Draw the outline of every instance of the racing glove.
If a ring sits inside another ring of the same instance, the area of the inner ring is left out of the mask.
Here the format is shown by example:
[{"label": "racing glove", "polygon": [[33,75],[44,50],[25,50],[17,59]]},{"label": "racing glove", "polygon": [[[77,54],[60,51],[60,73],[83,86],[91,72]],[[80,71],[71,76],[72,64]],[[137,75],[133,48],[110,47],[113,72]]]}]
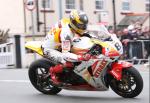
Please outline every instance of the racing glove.
[{"label": "racing glove", "polygon": [[87,61],[92,58],[92,55],[87,53],[87,54],[82,55],[78,55],[78,60],[81,61]]}]

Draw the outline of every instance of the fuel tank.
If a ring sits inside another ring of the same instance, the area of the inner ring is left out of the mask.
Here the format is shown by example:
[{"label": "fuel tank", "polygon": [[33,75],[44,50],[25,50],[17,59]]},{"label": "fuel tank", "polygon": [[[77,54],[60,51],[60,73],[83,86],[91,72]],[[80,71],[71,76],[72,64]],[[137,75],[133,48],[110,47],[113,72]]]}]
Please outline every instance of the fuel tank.
[{"label": "fuel tank", "polygon": [[90,38],[86,37],[81,37],[73,40],[71,52],[72,52],[76,54],[83,54],[90,50],[90,49],[94,44],[91,40]]}]

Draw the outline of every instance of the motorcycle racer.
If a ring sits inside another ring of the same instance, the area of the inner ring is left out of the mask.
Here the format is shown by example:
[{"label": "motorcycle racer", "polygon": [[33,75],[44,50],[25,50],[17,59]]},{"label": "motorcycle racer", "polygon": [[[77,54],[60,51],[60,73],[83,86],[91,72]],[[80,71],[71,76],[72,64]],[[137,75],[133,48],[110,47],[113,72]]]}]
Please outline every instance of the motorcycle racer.
[{"label": "motorcycle racer", "polygon": [[[46,37],[42,45],[40,41],[30,41],[26,43],[25,47],[37,53],[43,57],[35,61],[30,65],[28,73],[29,74],[29,78],[33,86],[39,91],[45,94],[55,94],[59,93],[62,89],[75,90],[106,91],[111,87],[114,92],[123,97],[127,98],[131,98],[135,97],[140,94],[143,88],[143,80],[139,72],[133,66],[131,63],[119,60],[119,57],[123,54],[123,49],[122,45],[120,41],[115,34],[110,34],[105,26],[99,27],[99,32],[94,33],[86,32],[85,26],[81,26],[81,24],[87,24],[87,22],[81,22],[83,16],[81,17],[80,11],[75,11],[71,15],[69,19],[63,19],[54,26]],[[72,23],[79,28],[74,28],[74,26],[70,24]],[[50,58],[48,60],[43,58]]]},{"label": "motorcycle racer", "polygon": [[65,58],[67,59],[68,57],[72,59],[72,60],[69,61],[75,60],[78,61],[88,60],[92,57],[91,56],[90,54],[81,55],[77,55],[73,53],[70,53],[71,45],[72,42],[74,37],[79,37],[83,36],[86,31],[88,22],[88,18],[86,14],[82,11],[75,10],[71,11],[70,16],[69,18],[64,18],[57,23],[55,25],[50,31],[48,34],[45,38],[42,44],[42,47],[44,55],[51,60],[58,62],[58,63],[60,63],[55,66],[50,68],[51,77],[54,82],[54,83],[58,84],[60,83],[58,79],[57,78],[56,74],[62,72],[64,67],[68,67],[67,68],[74,66],[73,65],[71,62],[67,62],[68,60],[66,62]]}]

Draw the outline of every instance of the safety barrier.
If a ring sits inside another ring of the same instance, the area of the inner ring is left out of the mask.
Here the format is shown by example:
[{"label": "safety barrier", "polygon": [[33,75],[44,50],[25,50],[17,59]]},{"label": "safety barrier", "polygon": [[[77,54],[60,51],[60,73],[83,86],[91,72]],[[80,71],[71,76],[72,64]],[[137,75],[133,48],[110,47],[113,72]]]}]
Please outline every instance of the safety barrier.
[{"label": "safety barrier", "polygon": [[124,46],[124,55],[123,59],[125,59],[127,61],[131,62],[135,64],[142,64],[148,62],[148,58],[150,55],[150,40],[129,40],[131,41],[127,44],[129,45]]}]

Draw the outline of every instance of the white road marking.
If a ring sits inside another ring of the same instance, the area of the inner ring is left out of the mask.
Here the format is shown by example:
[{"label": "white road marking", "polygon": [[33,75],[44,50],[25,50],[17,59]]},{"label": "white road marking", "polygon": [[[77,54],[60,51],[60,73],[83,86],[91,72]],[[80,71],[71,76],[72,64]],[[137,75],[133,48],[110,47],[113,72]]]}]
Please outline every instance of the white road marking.
[{"label": "white road marking", "polygon": [[0,80],[0,82],[1,82],[14,83],[30,83],[30,81],[28,80]]},{"label": "white road marking", "polygon": [[140,74],[150,74],[148,71],[142,71],[144,72],[140,72]]}]

